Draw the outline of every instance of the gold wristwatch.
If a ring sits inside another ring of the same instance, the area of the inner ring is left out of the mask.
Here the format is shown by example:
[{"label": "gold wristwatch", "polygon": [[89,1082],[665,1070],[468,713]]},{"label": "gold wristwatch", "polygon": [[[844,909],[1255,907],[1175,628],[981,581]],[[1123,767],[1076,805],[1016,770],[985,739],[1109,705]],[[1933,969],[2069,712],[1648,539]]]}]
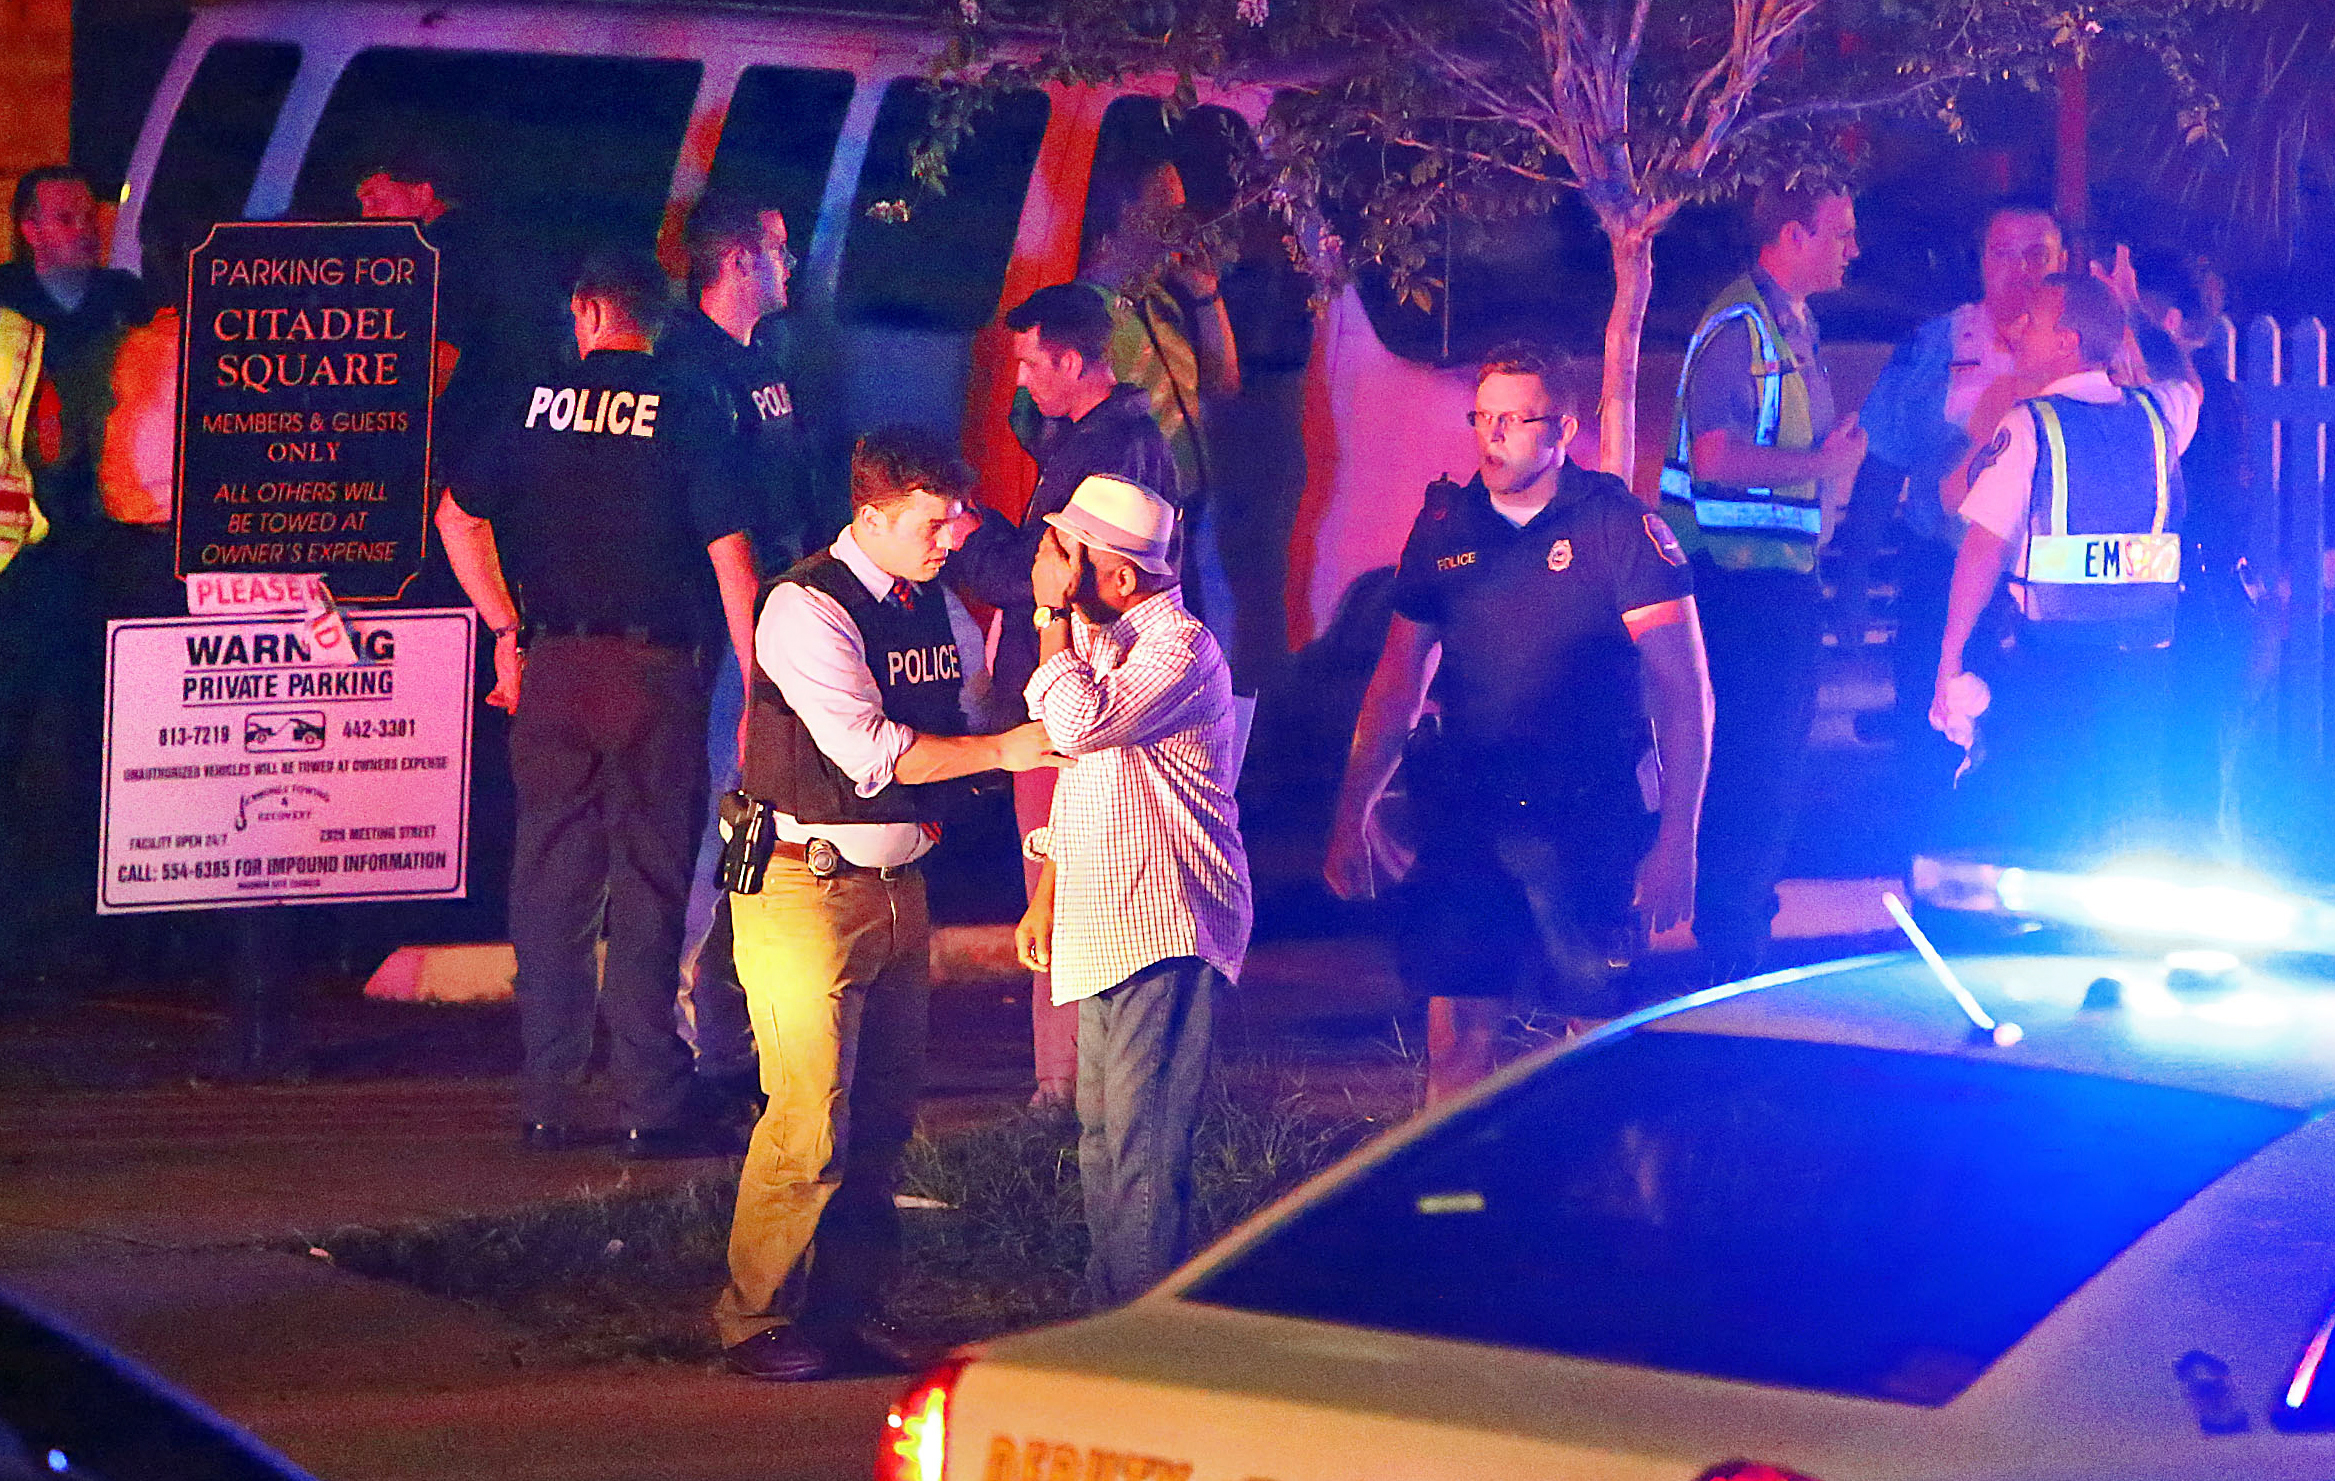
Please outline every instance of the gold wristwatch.
[{"label": "gold wristwatch", "polygon": [[1033,618],[1033,627],[1042,632],[1056,620],[1068,618],[1068,609],[1048,606],[1039,606],[1034,609]]}]

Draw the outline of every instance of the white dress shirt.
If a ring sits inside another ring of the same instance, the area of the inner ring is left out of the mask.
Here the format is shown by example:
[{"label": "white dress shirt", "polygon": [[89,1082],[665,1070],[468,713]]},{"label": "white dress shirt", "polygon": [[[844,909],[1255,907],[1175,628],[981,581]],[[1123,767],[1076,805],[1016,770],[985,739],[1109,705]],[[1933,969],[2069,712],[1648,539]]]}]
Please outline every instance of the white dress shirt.
[{"label": "white dress shirt", "polygon": [[[916,739],[916,732],[884,715],[880,688],[867,663],[864,638],[844,607],[824,592],[793,582],[777,585],[766,602],[755,632],[755,659],[805,726],[821,752],[851,779],[860,797],[872,797],[894,781],[896,765]],[[831,841],[849,863],[869,868],[897,866],[918,858],[931,847],[932,837],[917,823],[802,823],[778,812],[775,836],[799,844],[816,837]],[[988,678],[982,634],[955,595],[942,591],[964,678],[963,704],[970,726],[985,718]],[[830,549],[875,598],[888,598],[895,580],[862,551],[848,526]],[[938,590],[929,584],[919,589],[928,597]]]},{"label": "white dress shirt", "polygon": [[[2010,575],[2023,579],[2026,568],[2026,533],[2037,455],[2034,416],[2023,403],[2013,406],[1975,457],[1969,493],[1960,512],[1965,520],[2012,544]],[[2171,453],[2175,459],[2186,450],[2196,433],[2202,401],[2201,388],[2184,381],[2159,381],[2146,386],[2166,419],[2176,441]],[[2124,394],[2105,370],[2088,370],[2057,379],[2042,389],[2039,396],[2060,396],[2096,404],[2113,404]],[[2014,586],[2014,597],[2025,611],[2025,591]]]},{"label": "white dress shirt", "polygon": [[1071,647],[1040,664],[1025,689],[1031,715],[1045,725],[1050,748],[1079,760],[1056,778],[1049,827],[1033,838],[1032,849],[1053,859],[1056,876],[1050,971],[1053,1001],[1059,1005],[1100,994],[1159,961],[1195,955],[1237,981],[1251,928],[1251,885],[1230,782],[1237,769],[1239,742],[1228,669],[1214,640],[1171,590],[1145,599],[1105,629],[1074,617]]}]

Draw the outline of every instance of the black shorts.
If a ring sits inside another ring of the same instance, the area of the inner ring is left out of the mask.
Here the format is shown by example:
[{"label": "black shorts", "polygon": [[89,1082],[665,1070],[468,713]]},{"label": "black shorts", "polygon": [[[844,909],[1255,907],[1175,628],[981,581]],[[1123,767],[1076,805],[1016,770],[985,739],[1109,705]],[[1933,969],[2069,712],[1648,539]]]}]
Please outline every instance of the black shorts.
[{"label": "black shorts", "polygon": [[1630,960],[1642,946],[1643,929],[1632,903],[1637,865],[1652,844],[1657,819],[1637,807],[1619,806],[1527,826],[1425,828],[1416,865],[1403,887],[1396,962],[1406,987],[1424,996],[1495,997],[1566,1014],[1599,1015],[1613,1010],[1604,993],[1614,962]]}]

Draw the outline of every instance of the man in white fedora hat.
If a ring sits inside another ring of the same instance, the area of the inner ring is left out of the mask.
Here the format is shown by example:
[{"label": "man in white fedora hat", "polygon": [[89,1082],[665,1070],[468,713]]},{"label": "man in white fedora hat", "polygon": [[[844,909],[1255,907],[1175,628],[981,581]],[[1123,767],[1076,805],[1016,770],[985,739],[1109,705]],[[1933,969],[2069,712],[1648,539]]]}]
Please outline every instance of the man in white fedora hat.
[{"label": "man in white fedora hat", "polygon": [[1123,1304],[1155,1284],[1190,1253],[1191,1141],[1207,1073],[1216,1000],[1238,975],[1251,927],[1251,886],[1231,786],[1239,755],[1229,671],[1217,643],[1181,602],[1175,572],[1176,511],[1141,485],[1103,474],[1084,478],[1066,507],[1052,514],[1033,567],[1041,658],[1024,694],[1053,751],[1078,760],[1057,782],[1048,826],[1030,836],[1044,869],[1015,939],[1024,966],[1050,972],[1053,1001],[1079,1004],[1076,1104],[1081,1125],[1080,1168],[1092,1243],[1087,1280],[1099,1302]]}]

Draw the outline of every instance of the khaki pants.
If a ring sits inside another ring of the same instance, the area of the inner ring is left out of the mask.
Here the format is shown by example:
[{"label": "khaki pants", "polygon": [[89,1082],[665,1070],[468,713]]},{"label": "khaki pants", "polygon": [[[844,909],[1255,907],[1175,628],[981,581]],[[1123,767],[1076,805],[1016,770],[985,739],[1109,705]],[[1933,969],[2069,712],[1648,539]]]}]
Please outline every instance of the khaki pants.
[{"label": "khaki pants", "polygon": [[768,1104],[745,1157],[729,1249],[731,1281],[716,1303],[713,1317],[722,1342],[730,1346],[771,1327],[795,1323],[813,1331],[839,1329],[875,1312],[879,1287],[897,1263],[901,1229],[892,1200],[921,1082],[927,1027],[929,928],[924,880],[912,867],[890,881],[865,871],[819,881],[800,863],[773,858],[760,894],[730,896],[736,966],[746,996]]}]

